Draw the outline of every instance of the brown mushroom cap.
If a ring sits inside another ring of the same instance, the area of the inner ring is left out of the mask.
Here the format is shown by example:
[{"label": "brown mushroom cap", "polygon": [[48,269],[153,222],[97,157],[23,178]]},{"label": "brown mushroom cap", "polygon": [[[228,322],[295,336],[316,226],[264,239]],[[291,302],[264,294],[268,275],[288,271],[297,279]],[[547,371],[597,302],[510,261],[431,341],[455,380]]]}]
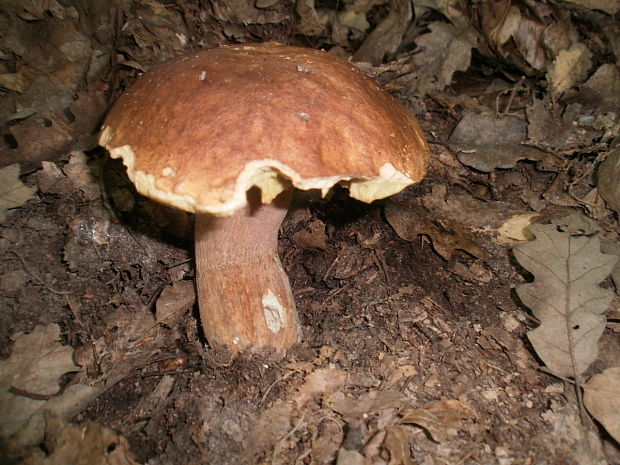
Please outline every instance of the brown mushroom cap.
[{"label": "brown mushroom cap", "polygon": [[325,194],[336,182],[348,185],[352,197],[368,202],[391,195],[424,177],[430,153],[418,123],[401,105],[353,65],[326,52],[271,43],[220,47],[196,52],[173,59],[145,73],[117,102],[106,118],[100,142],[116,158],[121,157],[140,193],[187,211],[229,215],[246,204],[246,191],[255,185],[261,189],[263,202],[268,203],[291,184],[302,190],[319,189]]}]

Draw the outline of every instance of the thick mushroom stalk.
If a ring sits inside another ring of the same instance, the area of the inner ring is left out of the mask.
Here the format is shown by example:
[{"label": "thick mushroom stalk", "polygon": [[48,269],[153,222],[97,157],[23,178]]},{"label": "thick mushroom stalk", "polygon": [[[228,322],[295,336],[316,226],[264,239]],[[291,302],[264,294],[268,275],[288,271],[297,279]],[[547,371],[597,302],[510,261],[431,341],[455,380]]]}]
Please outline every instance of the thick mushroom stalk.
[{"label": "thick mushroom stalk", "polygon": [[299,340],[300,332],[294,301],[287,276],[284,271],[277,252],[278,231],[288,209],[292,194],[291,190],[285,191],[270,204],[261,204],[259,192],[255,189],[248,193],[248,205],[228,217],[218,217],[207,214],[196,214],[196,261],[198,294],[201,320],[206,337],[211,345],[228,348],[234,354],[246,350],[253,351],[264,348],[271,348],[281,354]]}]

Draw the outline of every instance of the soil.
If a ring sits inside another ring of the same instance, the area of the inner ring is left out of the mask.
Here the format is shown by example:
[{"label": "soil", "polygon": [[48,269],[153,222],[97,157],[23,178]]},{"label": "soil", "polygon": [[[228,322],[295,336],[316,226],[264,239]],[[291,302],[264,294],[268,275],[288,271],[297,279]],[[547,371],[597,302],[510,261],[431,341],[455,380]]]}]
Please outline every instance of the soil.
[{"label": "soil", "polygon": [[[516,262],[513,248],[527,241],[523,227],[574,214],[574,235],[594,238],[619,255],[617,167],[608,166],[599,184],[603,159],[618,157],[617,12],[612,2],[570,2],[246,1],[67,1],[0,3],[2,58],[0,62],[0,168],[19,162],[20,180],[35,191],[31,200],[12,204],[0,226],[0,464],[144,465],[620,465],[620,446],[579,402],[573,380],[551,374],[526,335],[540,323],[517,296],[516,287],[535,278]],[[279,252],[293,289],[304,336],[281,360],[270,353],[243,354],[236,358],[210,346],[201,329],[194,287],[193,216],[161,206],[137,193],[121,165],[95,144],[106,110],[143,71],[176,55],[223,44],[273,41],[328,50],[353,62],[394,95],[417,117],[434,153],[427,178],[397,195],[368,205],[350,199],[345,189],[335,189],[323,200],[316,192],[298,193],[279,234]],[[614,293],[597,353],[583,380],[617,365],[620,358],[620,273],[616,267],[615,280],[606,277],[599,290]],[[43,328],[59,335],[28,347],[22,341]],[[18,405],[20,431],[4,431],[13,418],[1,413]],[[0,216],[11,196],[0,179]],[[605,405],[619,398],[611,388],[597,399]],[[52,356],[57,349],[74,362]]]},{"label": "soil", "polygon": [[[388,403],[355,419],[338,409],[338,396],[361,400],[366,395],[401,393],[412,408],[450,399],[459,404],[459,420],[441,440],[414,424],[399,427],[411,449],[412,464],[573,464],[602,453],[594,453],[568,423],[577,417],[572,385],[542,372],[524,333],[535,325],[512,291],[526,279],[512,259],[509,249],[479,235],[480,258],[456,249],[448,261],[439,255],[426,235],[409,242],[399,238],[384,216],[385,201],[367,205],[351,200],[342,189],[326,200],[300,196],[281,229],[280,253],[294,291],[304,336],[283,360],[272,361],[267,353],[231,359],[211,349],[201,333],[195,304],[170,327],[158,322],[157,336],[126,349],[114,345],[116,364],[127,364],[122,376],[72,420],[93,420],[124,435],[139,463],[183,464],[334,463],[341,451],[361,450],[404,410]],[[60,176],[38,198],[13,211],[0,230],[0,308],[0,355],[8,357],[15,333],[32,331],[37,324],[60,323],[64,343],[84,351],[102,338],[108,342],[140,327],[143,318],[152,318],[162,290],[175,282],[194,282],[191,217],[166,210],[137,194],[124,176],[124,168],[100,151],[89,152],[82,168],[92,175],[76,189],[75,177]],[[398,202],[416,202],[446,180],[435,175],[399,195]],[[83,355],[92,377],[110,370],[109,366]],[[48,186],[39,171],[24,176],[26,184]],[[153,401],[159,385],[171,378],[171,387]],[[603,439],[609,457],[619,456],[610,439]],[[390,459],[384,449],[374,463]],[[329,384],[344,373],[344,383]],[[589,423],[592,428],[605,438],[605,431]],[[320,378],[323,388],[311,387]],[[436,154],[445,151],[435,144]]]}]

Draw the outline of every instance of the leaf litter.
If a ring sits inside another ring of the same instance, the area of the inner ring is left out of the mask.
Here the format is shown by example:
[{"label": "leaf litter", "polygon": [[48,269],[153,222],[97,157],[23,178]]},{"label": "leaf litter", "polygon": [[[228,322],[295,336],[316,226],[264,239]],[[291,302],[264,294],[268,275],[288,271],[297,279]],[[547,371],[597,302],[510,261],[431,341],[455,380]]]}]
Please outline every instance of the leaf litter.
[{"label": "leaf litter", "polygon": [[534,234],[535,240],[518,246],[513,249],[515,257],[521,265],[534,275],[534,282],[517,286],[516,292],[523,303],[532,310],[539,323],[537,328],[528,332],[528,337],[538,355],[553,374],[562,377],[569,377],[575,380],[577,396],[581,407],[582,376],[598,356],[598,344],[606,325],[605,313],[614,297],[613,291],[602,288],[598,285],[609,276],[618,260],[617,256],[600,253],[600,242],[597,236],[575,235],[568,231],[559,231],[556,224],[547,225],[533,224],[528,229]]},{"label": "leaf litter", "polygon": [[535,276],[535,282],[518,286],[516,290],[521,301],[530,308],[541,324],[527,335],[538,354],[552,372],[560,376],[579,378],[596,358],[598,341],[605,327],[605,313],[614,296],[611,290],[601,288],[599,284],[608,277],[618,260],[617,256],[601,254],[599,237],[577,236],[557,230],[557,225],[543,225],[535,224],[528,227],[537,239],[516,247],[513,252],[520,264]]},{"label": "leaf litter", "polygon": [[45,434],[44,441],[46,452],[35,450],[20,463],[26,465],[138,465],[129,449],[129,445],[126,438],[113,432],[109,429],[90,421],[78,426],[69,423],[58,416],[48,412],[45,416]]},{"label": "leaf litter", "polygon": [[615,440],[620,441],[620,397],[617,395],[620,390],[620,366],[616,366],[607,369],[593,376],[583,385],[584,391],[584,403],[589,412],[600,422]]},{"label": "leaf litter", "polygon": [[[39,185],[38,198],[10,211],[0,231],[0,295],[3,338],[33,330],[35,323],[60,323],[81,367],[75,375],[64,374],[58,386],[95,386],[99,397],[72,421],[95,419],[126,435],[143,462],[182,463],[210,458],[217,463],[391,463],[545,463],[552,459],[566,463],[604,463],[604,454],[613,457],[609,440],[581,424],[571,405],[571,391],[538,370],[523,336],[530,323],[509,292],[524,281],[508,258],[507,247],[531,239],[526,226],[578,208],[596,221],[596,229],[579,222],[557,226],[572,237],[600,237],[603,250],[613,252],[617,237],[617,159],[612,150],[619,128],[617,51],[613,2],[459,2],[363,0],[345,2],[209,1],[199,8],[195,3],[119,0],[103,8],[98,2],[9,2],[3,9],[5,59],[0,62],[2,163],[23,162],[26,182]],[[192,224],[137,196],[119,169],[93,162],[100,155],[69,150],[89,147],[107,102],[124,90],[140,72],[184,50],[267,39],[316,46],[355,61],[416,113],[436,152],[428,181],[385,203],[363,208],[351,203],[311,204],[303,223],[290,218],[282,231],[282,252],[304,320],[305,341],[284,365],[251,358],[229,363],[205,348],[191,311],[193,293],[188,284],[194,277],[183,230]],[[615,419],[600,412],[608,391],[588,382],[617,365],[617,312],[612,308],[596,359],[582,375],[586,408],[611,434]],[[358,403],[336,412],[327,402],[338,393]],[[405,395],[382,408],[366,403],[372,396],[389,400],[392,391]],[[450,402],[472,413],[450,424]],[[32,43],[26,31],[48,30],[49,42]],[[41,448],[50,460],[60,460],[51,440]],[[404,411],[422,425],[398,423]],[[359,402],[369,408],[359,416]],[[8,357],[10,343],[0,347]]]},{"label": "leaf litter", "polygon": [[4,222],[6,218],[6,211],[12,208],[16,208],[22,205],[34,196],[36,189],[26,185],[19,179],[20,169],[20,164],[13,164],[0,169],[0,223]]}]

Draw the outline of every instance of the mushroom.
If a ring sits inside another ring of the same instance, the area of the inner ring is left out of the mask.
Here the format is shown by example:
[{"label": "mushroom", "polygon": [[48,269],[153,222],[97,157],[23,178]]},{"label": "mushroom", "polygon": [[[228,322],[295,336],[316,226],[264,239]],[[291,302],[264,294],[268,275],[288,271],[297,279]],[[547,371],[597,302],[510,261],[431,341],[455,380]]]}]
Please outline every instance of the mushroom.
[{"label": "mushroom", "polygon": [[222,346],[234,353],[271,349],[281,355],[300,339],[300,327],[290,286],[277,254],[277,235],[290,203],[293,189],[320,190],[323,196],[337,183],[348,187],[351,197],[366,202],[387,197],[424,178],[430,153],[417,121],[399,103],[353,65],[326,52],[272,43],[225,46],[179,56],[146,72],[119,98],[105,119],[99,143],[115,158],[121,158],[139,193],[161,202],[196,214],[195,230],[197,283],[201,323],[211,346]]}]

